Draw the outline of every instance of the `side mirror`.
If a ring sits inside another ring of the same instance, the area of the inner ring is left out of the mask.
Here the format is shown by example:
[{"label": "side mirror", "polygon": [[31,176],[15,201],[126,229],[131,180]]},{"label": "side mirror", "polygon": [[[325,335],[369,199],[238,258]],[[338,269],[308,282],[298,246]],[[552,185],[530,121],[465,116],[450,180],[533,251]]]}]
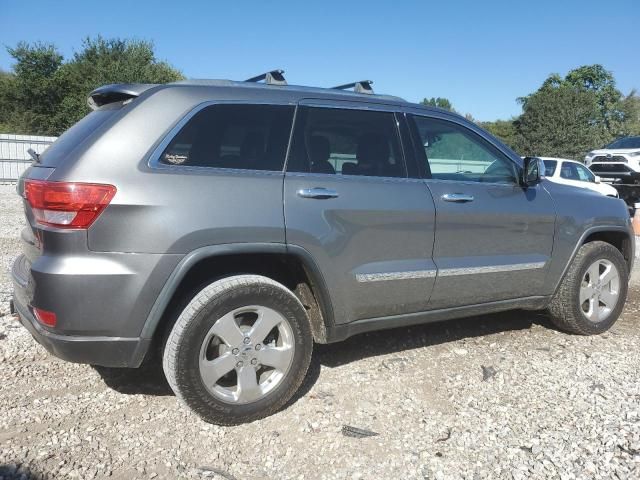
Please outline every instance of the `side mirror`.
[{"label": "side mirror", "polygon": [[600,177],[596,175],[594,181],[596,184],[600,184],[601,183],[601,179]]},{"label": "side mirror", "polygon": [[543,170],[542,169],[543,162],[537,157],[525,157],[524,159],[523,168],[521,176],[521,185],[525,187],[533,186],[540,183],[542,175]]}]

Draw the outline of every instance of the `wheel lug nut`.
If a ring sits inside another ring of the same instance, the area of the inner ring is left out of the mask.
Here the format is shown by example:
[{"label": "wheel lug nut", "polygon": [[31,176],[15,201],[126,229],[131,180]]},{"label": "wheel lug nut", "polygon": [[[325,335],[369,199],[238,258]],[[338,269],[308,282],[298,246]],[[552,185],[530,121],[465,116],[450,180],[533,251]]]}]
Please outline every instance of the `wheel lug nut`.
[{"label": "wheel lug nut", "polygon": [[239,367],[243,367],[243,363],[244,362],[241,361],[237,362],[236,367],[241,368]]},{"label": "wheel lug nut", "polygon": [[261,344],[257,344],[255,347],[255,350],[260,350],[262,348]]},{"label": "wheel lug nut", "polygon": [[239,349],[238,348],[234,348],[232,351],[233,354],[236,355],[239,353]]},{"label": "wheel lug nut", "polygon": [[245,337],[243,340],[244,345],[245,344],[249,344],[251,340],[250,339],[249,337]]},{"label": "wheel lug nut", "polygon": [[257,363],[257,358],[256,360],[255,358],[251,360],[251,364],[254,365],[258,364]]}]

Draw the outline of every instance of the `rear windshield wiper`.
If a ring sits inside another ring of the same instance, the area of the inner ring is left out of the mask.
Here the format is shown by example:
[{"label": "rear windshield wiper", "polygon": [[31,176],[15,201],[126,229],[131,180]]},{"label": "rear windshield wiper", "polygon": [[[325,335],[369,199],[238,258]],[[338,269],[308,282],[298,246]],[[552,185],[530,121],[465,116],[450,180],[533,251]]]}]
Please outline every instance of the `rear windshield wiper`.
[{"label": "rear windshield wiper", "polygon": [[40,163],[40,154],[31,148],[30,147],[27,151],[27,152],[30,156],[32,159],[34,163]]}]

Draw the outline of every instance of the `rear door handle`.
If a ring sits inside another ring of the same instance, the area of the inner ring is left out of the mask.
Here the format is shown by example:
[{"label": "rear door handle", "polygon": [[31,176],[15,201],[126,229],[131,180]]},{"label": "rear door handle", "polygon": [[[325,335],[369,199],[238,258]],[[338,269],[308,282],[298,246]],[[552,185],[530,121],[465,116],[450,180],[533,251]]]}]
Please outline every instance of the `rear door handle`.
[{"label": "rear door handle", "polygon": [[297,195],[303,198],[320,199],[324,199],[337,198],[339,195],[337,191],[331,189],[316,187],[317,188],[300,189],[297,191]]},{"label": "rear door handle", "polygon": [[459,193],[448,193],[441,196],[442,200],[449,202],[462,203],[471,202],[475,199],[472,195]]}]

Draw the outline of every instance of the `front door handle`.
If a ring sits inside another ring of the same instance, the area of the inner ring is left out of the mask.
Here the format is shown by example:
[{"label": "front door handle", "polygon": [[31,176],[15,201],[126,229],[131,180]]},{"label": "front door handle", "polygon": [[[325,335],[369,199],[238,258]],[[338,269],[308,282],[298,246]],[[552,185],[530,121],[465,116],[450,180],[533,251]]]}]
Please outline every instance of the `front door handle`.
[{"label": "front door handle", "polygon": [[339,195],[337,191],[331,189],[316,187],[317,188],[300,189],[297,191],[297,195],[303,198],[320,199],[324,199],[337,198]]},{"label": "front door handle", "polygon": [[474,199],[473,195],[458,193],[449,193],[442,195],[441,199],[448,202],[463,203],[472,202]]}]

